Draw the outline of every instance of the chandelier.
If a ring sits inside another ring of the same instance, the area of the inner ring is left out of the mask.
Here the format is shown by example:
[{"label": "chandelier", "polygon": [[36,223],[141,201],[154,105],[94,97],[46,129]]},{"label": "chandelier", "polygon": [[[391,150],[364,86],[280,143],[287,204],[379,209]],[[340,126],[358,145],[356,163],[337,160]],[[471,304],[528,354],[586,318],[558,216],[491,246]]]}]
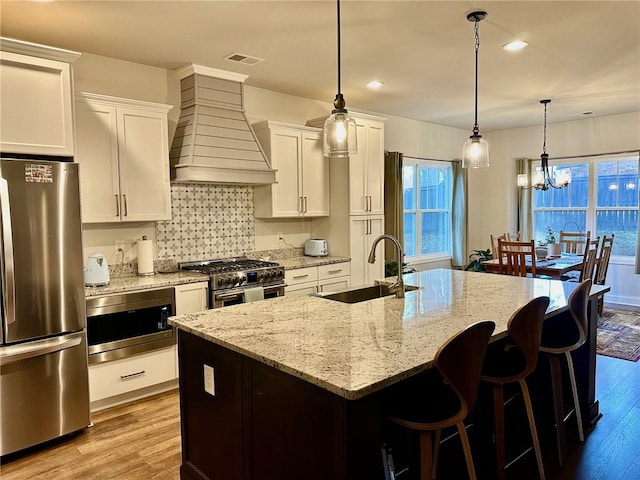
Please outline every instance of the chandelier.
[{"label": "chandelier", "polygon": [[528,182],[527,178],[527,174],[519,174],[517,178],[517,184],[521,187],[532,188],[545,191],[550,188],[559,189],[563,188],[569,185],[571,181],[571,174],[570,169],[555,169],[548,164],[549,156],[546,149],[547,113],[547,105],[552,101],[549,99],[544,99],[539,102],[544,105],[543,143],[543,152],[541,155],[541,166],[536,168],[534,173],[531,187],[527,187]]}]

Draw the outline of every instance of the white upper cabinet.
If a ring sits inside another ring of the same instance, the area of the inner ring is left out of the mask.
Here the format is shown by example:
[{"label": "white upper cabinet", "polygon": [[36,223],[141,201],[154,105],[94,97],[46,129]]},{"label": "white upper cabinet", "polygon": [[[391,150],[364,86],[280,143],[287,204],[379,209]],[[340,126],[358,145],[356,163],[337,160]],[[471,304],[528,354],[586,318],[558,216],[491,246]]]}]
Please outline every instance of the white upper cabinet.
[{"label": "white upper cabinet", "polygon": [[252,125],[260,143],[271,163],[272,168],[276,169],[276,183],[271,185],[262,185],[254,187],[254,213],[257,218],[272,217],[313,217],[328,216],[330,211],[329,174],[329,159],[324,157],[322,151],[322,130],[315,128],[298,126],[268,121]]},{"label": "white upper cabinet", "polygon": [[350,183],[349,193],[350,201],[350,215],[371,215],[384,214],[384,122],[359,116],[356,114],[352,115],[356,122],[358,141],[358,153],[349,157]]},{"label": "white upper cabinet", "polygon": [[2,103],[0,122],[0,148],[2,152],[41,155],[74,156],[72,72],[72,63],[81,55],[78,53],[5,38],[0,38],[0,96]]},{"label": "white upper cabinet", "polygon": [[80,184],[83,223],[135,222],[165,220],[170,218],[170,182],[167,115],[172,106],[94,94],[81,93],[76,98],[76,160],[80,165]]}]

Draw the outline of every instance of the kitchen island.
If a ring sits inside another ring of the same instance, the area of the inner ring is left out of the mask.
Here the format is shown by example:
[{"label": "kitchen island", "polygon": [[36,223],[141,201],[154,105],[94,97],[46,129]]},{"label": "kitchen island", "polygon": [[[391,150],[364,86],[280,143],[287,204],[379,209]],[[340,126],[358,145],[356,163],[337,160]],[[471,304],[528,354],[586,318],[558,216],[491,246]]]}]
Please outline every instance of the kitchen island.
[{"label": "kitchen island", "polygon": [[[458,331],[479,320],[493,320],[496,324],[493,341],[505,336],[509,315],[532,298],[545,295],[551,297],[548,318],[567,310],[567,298],[576,285],[565,282],[440,269],[405,275],[405,284],[421,287],[400,299],[391,296],[349,305],[315,296],[283,297],[173,318],[172,323],[179,329],[180,385],[183,453],[182,479],[337,479],[382,478],[380,447],[382,440],[382,396],[401,383],[431,368],[437,348]],[[590,312],[593,326],[587,345],[575,354],[585,418],[598,416],[595,398],[595,297],[609,290],[598,286],[593,287]]]}]

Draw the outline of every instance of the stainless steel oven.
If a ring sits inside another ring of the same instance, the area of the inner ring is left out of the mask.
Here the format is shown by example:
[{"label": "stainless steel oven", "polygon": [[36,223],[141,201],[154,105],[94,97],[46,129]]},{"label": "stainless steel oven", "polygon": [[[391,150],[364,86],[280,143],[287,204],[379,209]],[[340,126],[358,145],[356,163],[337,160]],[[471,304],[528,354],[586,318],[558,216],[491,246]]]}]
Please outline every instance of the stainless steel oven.
[{"label": "stainless steel oven", "polygon": [[284,281],[284,268],[277,263],[260,260],[250,259],[246,257],[229,258],[179,263],[179,269],[202,272],[209,275],[209,304],[211,309],[243,303],[245,291],[249,288],[262,287],[265,299],[284,295],[286,285]]},{"label": "stainless steel oven", "polygon": [[[216,292],[211,290],[211,298],[210,300],[211,308],[218,308],[243,303],[244,301],[244,292],[247,288],[242,288],[238,289],[228,290]],[[272,298],[284,295],[285,288],[284,285],[273,285],[271,286],[263,287],[264,295],[264,299]]]},{"label": "stainless steel oven", "polygon": [[87,299],[87,328],[89,363],[94,364],[112,360],[175,344],[176,338],[174,328],[168,324],[168,317],[175,315],[175,292],[173,287],[167,288],[101,296]]}]

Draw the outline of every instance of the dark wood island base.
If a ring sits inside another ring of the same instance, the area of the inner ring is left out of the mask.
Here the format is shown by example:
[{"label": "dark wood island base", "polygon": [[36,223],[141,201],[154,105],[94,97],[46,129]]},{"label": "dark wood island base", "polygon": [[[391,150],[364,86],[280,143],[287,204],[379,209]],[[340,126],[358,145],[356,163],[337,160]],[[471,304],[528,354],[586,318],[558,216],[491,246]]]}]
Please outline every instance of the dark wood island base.
[{"label": "dark wood island base", "polygon": [[[180,379],[180,397],[183,462],[181,468],[181,480],[292,480],[297,479],[316,480],[378,479],[383,477],[380,449],[380,396],[374,393],[359,400],[348,400],[311,384],[184,331],[179,331]],[[215,397],[205,391],[203,365],[214,367]]]}]

